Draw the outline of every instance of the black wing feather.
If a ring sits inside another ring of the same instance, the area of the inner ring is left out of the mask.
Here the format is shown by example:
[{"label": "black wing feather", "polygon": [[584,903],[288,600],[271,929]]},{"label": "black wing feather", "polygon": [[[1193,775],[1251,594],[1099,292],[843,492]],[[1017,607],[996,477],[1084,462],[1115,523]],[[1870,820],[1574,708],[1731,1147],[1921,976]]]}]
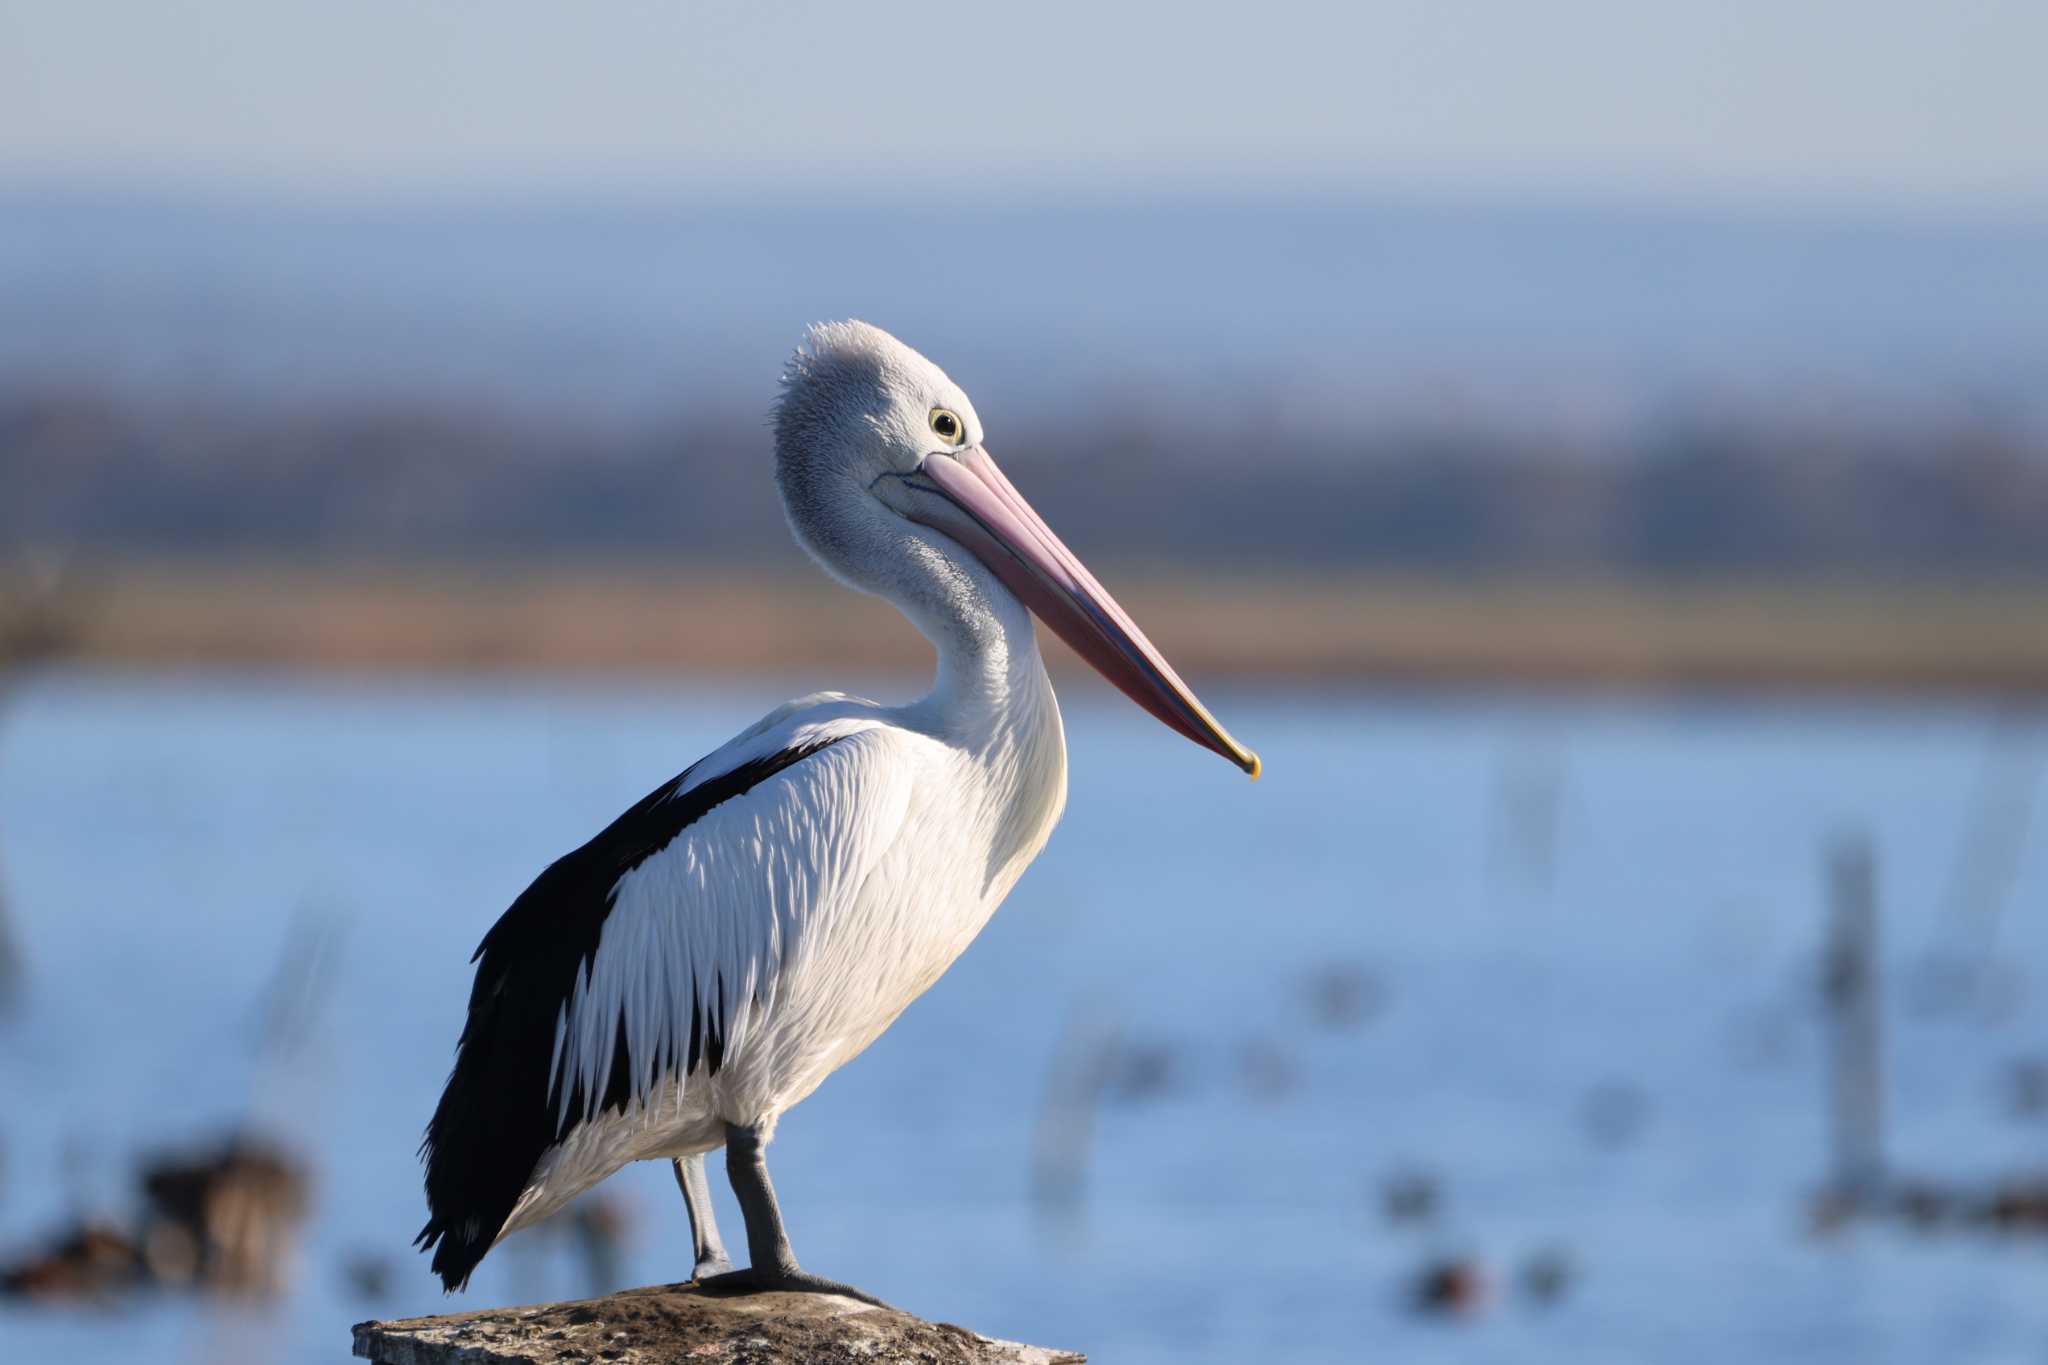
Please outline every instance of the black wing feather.
[{"label": "black wing feather", "polygon": [[[552,864],[522,893],[485,936],[472,959],[478,965],[453,1071],[421,1144],[429,1218],[414,1245],[434,1251],[432,1266],[450,1292],[463,1286],[496,1239],[547,1149],[588,1110],[587,1095],[578,1081],[564,1120],[550,1080],[557,1022],[598,945],[621,878],[669,844],[704,814],[836,741],[823,740],[778,751],[677,794],[693,768],[649,794],[586,844]],[[724,1040],[707,1001],[695,1008],[684,1075],[695,1072],[701,1061],[712,1074],[721,1066]],[[599,1110],[623,1109],[630,1100],[632,1069],[622,1018]]]}]

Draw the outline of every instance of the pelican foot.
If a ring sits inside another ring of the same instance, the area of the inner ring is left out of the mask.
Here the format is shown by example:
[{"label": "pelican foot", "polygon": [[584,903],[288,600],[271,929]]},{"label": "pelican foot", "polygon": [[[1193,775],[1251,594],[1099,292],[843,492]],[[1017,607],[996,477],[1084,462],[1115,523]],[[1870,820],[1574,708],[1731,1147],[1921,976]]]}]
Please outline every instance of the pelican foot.
[{"label": "pelican foot", "polygon": [[890,1304],[857,1288],[812,1274],[792,1265],[764,1270],[755,1268],[735,1270],[698,1279],[700,1288],[718,1294],[744,1294],[774,1291],[841,1295],[881,1308],[896,1311]]},{"label": "pelican foot", "polygon": [[722,1254],[698,1260],[691,1279],[700,1284],[733,1272],[734,1266],[730,1259]]},{"label": "pelican foot", "polygon": [[751,1293],[775,1291],[840,1295],[884,1309],[896,1310],[883,1300],[848,1285],[816,1276],[802,1269],[791,1249],[764,1156],[765,1139],[761,1127],[726,1123],[726,1162],[728,1174],[747,1227],[750,1268],[714,1276],[701,1282],[701,1287],[715,1293]]},{"label": "pelican foot", "polygon": [[703,1154],[699,1153],[673,1160],[674,1174],[683,1195],[693,1235],[695,1267],[692,1278],[698,1283],[732,1271],[734,1267],[724,1248],[717,1229],[715,1214],[705,1175]]}]

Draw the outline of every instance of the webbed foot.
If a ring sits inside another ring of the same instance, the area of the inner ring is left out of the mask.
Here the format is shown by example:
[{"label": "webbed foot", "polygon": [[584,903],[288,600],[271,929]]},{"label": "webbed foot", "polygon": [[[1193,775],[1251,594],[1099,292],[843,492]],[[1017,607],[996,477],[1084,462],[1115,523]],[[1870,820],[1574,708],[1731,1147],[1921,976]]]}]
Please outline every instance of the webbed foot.
[{"label": "webbed foot", "polygon": [[893,1310],[893,1306],[875,1296],[846,1284],[815,1275],[794,1264],[765,1270],[752,1267],[699,1278],[700,1288],[718,1294],[768,1292],[773,1291],[840,1295],[878,1307]]},{"label": "webbed foot", "polygon": [[732,1273],[735,1269],[730,1259],[721,1253],[715,1256],[706,1257],[698,1261],[693,1272],[692,1279],[701,1285],[713,1279]]}]

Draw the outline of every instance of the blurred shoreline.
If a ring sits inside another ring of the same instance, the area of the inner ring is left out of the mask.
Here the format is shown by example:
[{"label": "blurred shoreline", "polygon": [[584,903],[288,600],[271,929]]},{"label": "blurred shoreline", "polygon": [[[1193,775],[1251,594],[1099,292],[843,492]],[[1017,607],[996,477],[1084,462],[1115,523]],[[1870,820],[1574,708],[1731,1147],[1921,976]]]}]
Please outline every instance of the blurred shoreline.
[{"label": "blurred shoreline", "polygon": [[[1648,579],[1458,577],[1343,570],[1311,575],[1194,575],[1181,568],[1106,564],[1101,576],[1172,659],[1192,679],[1572,687],[1660,691],[1739,689],[2048,695],[2048,632],[2020,625],[2048,620],[2048,583],[2037,580],[1915,582],[1747,577]],[[44,598],[44,654],[94,666],[153,668],[263,667],[370,672],[678,673],[704,678],[830,669],[834,676],[920,675],[930,667],[929,646],[887,606],[803,572],[710,570],[658,563],[361,566],[278,561],[197,562],[157,560],[83,566]],[[0,575],[0,597],[20,596],[27,583]]]}]

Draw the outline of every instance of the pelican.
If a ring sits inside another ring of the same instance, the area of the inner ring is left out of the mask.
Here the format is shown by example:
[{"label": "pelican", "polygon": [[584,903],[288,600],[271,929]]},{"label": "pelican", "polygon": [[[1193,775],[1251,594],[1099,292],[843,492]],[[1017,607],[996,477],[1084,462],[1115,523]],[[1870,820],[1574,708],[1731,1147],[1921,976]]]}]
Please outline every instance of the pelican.
[{"label": "pelican", "polygon": [[[693,1232],[696,1280],[721,1287],[865,1294],[802,1269],[791,1248],[764,1156],[780,1116],[868,1046],[965,950],[1048,839],[1066,801],[1066,753],[1061,717],[1038,647],[1031,612],[1147,712],[1257,778],[1260,759],[1232,738],[992,461],[973,403],[935,364],[879,328],[853,320],[811,327],[785,368],[773,423],[776,481],[794,537],[834,579],[893,602],[937,649],[936,680],[923,698],[894,707],[830,691],[787,703],[656,790],[534,880],[483,938],[454,1068],[421,1145],[429,1219],[416,1242],[452,1293],[500,1239],[543,1218],[632,1160],[672,1160]],[[749,1268],[734,1270],[716,1230],[703,1155],[720,1147],[745,1226]]]}]

